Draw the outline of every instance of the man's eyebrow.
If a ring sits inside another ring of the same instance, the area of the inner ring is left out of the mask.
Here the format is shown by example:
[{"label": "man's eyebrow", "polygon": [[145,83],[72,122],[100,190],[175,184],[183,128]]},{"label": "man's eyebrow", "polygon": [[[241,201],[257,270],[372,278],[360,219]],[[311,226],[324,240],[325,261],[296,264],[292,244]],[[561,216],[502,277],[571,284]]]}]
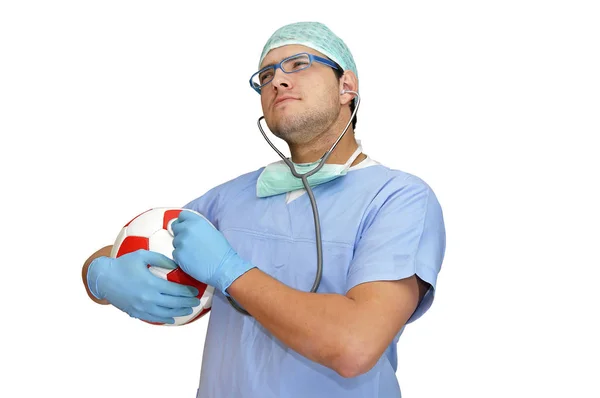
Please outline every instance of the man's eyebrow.
[{"label": "man's eyebrow", "polygon": [[263,66],[258,69],[261,70],[267,67],[273,66],[277,63],[274,62]]}]

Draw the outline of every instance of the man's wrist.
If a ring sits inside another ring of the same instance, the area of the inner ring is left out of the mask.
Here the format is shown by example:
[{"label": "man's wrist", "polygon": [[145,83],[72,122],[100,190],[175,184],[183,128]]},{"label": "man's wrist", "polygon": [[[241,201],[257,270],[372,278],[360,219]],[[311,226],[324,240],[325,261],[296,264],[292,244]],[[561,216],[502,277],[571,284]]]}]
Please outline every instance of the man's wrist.
[{"label": "man's wrist", "polygon": [[102,274],[104,266],[103,260],[102,256],[96,258],[89,264],[87,272],[87,285],[89,290],[93,296],[99,300],[103,300],[104,299],[98,290],[98,279]]},{"label": "man's wrist", "polygon": [[229,297],[227,290],[232,283],[243,275],[251,269],[256,268],[256,266],[247,261],[243,260],[238,254],[232,251],[229,258],[225,262],[227,272],[223,272],[217,283],[219,288],[225,296]]}]

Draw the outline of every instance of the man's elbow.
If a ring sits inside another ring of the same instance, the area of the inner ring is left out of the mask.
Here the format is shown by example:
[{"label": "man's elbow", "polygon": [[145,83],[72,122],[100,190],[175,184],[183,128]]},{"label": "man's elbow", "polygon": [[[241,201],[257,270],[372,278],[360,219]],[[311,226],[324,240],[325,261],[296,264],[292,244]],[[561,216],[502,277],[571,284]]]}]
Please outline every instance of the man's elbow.
[{"label": "man's elbow", "polygon": [[357,344],[352,346],[350,345],[343,351],[336,361],[334,369],[339,375],[345,378],[352,378],[357,377],[371,370],[378,361],[381,355],[380,353],[375,353],[367,344]]}]

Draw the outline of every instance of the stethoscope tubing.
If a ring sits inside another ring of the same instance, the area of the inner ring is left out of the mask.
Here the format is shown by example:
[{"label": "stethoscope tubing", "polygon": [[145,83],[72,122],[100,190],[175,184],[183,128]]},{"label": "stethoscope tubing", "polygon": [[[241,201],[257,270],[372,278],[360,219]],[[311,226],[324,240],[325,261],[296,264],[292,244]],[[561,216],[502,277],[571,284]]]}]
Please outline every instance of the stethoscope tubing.
[{"label": "stethoscope tubing", "polygon": [[[307,173],[299,174],[295,169],[293,164],[268,138],[262,127],[261,122],[264,118],[264,116],[259,117],[257,123],[260,131],[267,142],[289,167],[294,176],[301,179],[308,195],[312,208],[315,230],[317,254],[317,269],[313,285],[310,290],[311,293],[315,293],[320,285],[322,276],[323,266],[322,241],[320,223],[316,201],[312,190],[307,178],[319,171],[323,166],[339,142],[344,136],[352,122],[360,104],[360,95],[355,91],[346,90],[345,93],[352,93],[356,95],[357,102],[354,110],[348,122],[343,131],[327,152],[322,157],[317,167]],[[244,315],[252,316],[228,295],[227,298],[232,307]]]}]

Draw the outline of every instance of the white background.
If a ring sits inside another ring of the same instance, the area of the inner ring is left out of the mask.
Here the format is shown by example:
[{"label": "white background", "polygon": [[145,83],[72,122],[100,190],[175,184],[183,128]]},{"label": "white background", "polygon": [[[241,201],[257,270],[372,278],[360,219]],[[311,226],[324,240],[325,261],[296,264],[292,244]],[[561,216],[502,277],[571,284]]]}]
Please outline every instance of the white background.
[{"label": "white background", "polygon": [[447,250],[433,307],[423,318],[408,327],[399,344],[398,376],[404,397],[598,397],[598,358],[599,194],[600,31],[598,10],[594,1],[461,1],[397,2],[338,2],[312,1],[274,2],[122,1],[4,1],[0,7],[0,153],[3,271],[0,286],[2,313],[0,397],[195,397],[208,318],[180,328],[150,326],[111,307],[96,305],[86,297],[79,273],[84,260],[98,248],[112,242],[124,222],[148,207],[183,205],[216,185],[278,159],[255,127],[261,113],[259,97],[248,85],[248,77],[255,71],[262,46],[274,30],[290,22],[312,20],[324,22],[348,44],[357,62],[362,100],[356,131],[367,154],[386,165],[418,175],[432,186],[443,207],[447,230]]}]

